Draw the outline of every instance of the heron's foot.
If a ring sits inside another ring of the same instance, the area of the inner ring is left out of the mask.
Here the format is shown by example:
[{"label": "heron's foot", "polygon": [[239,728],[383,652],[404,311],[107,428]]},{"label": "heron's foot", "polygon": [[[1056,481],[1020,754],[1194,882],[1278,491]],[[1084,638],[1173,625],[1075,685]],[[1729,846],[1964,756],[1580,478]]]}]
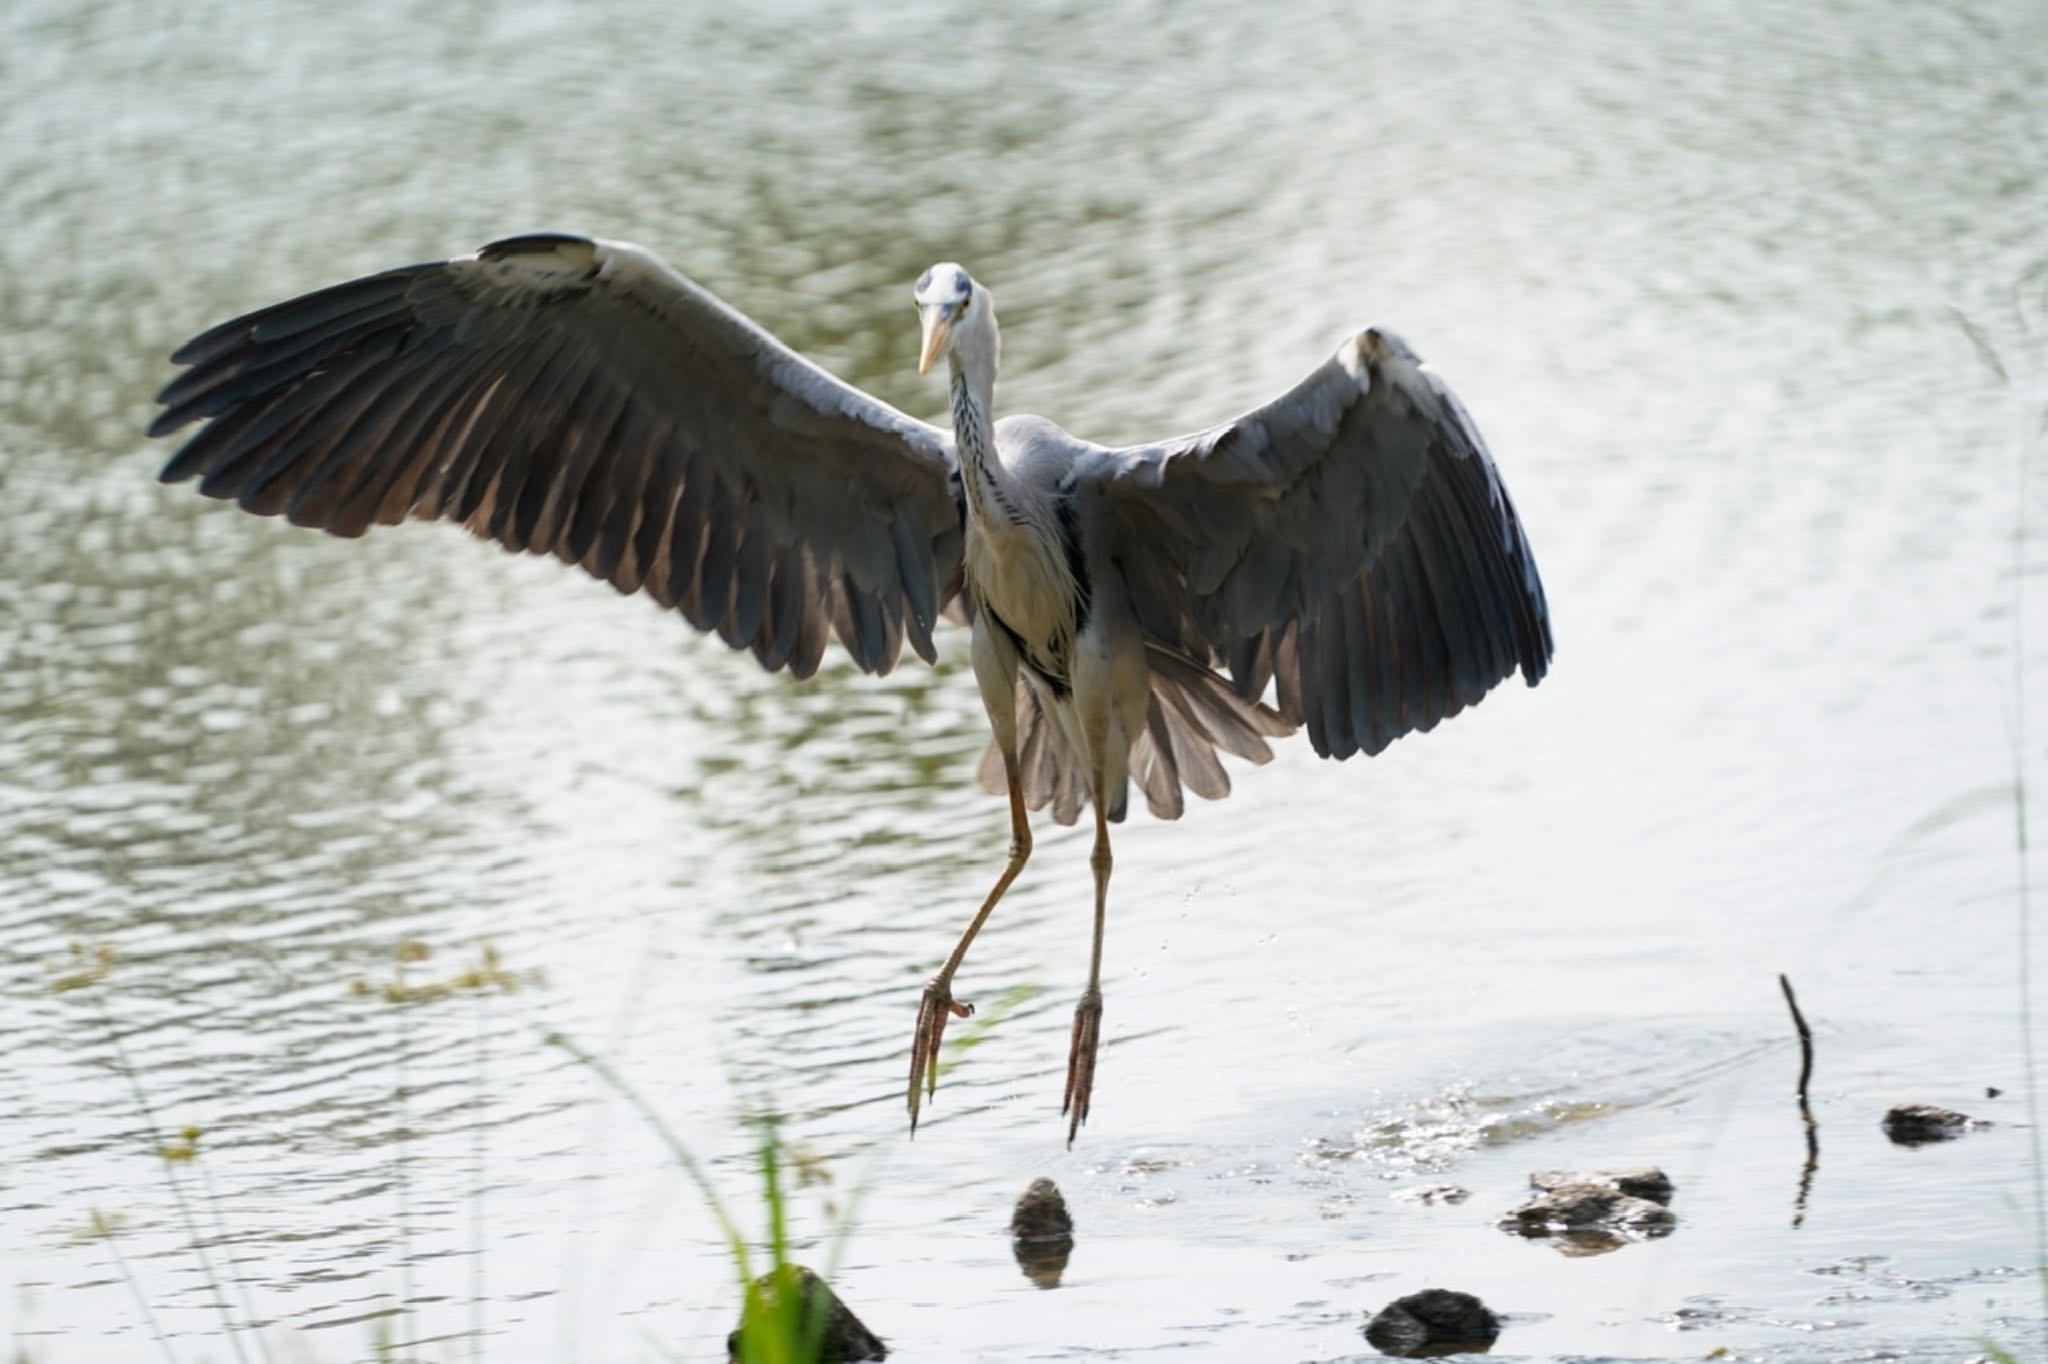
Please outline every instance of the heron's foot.
[{"label": "heron's foot", "polygon": [[972,1006],[953,1000],[948,981],[935,977],[923,990],[914,1036],[907,1097],[912,1135],[914,1136],[923,1098],[935,1094],[938,1075],[940,1046],[946,1025],[951,1017],[970,1017],[973,1012]]},{"label": "heron's foot", "polygon": [[1069,1147],[1089,1115],[1103,1008],[1100,991],[1091,987],[1082,997],[1076,1009],[1070,1044],[1069,1066],[1061,1114],[1070,1117]]}]

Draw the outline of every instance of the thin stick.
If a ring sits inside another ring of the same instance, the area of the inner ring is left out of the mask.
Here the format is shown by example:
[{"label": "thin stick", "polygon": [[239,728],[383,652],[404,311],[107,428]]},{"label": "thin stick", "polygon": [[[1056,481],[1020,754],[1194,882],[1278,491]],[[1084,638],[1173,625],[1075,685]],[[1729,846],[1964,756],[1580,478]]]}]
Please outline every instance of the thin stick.
[{"label": "thin stick", "polygon": [[1788,977],[1781,972],[1778,977],[1782,992],[1790,1010],[1801,1044],[1802,1064],[1797,1087],[1797,1096],[1802,1109],[1808,1109],[1809,1083],[1813,1067],[1813,1046],[1811,1030],[1800,1009]]},{"label": "thin stick", "polygon": [[1808,1102],[1809,1084],[1813,1066],[1812,1032],[1799,1007],[1787,975],[1780,973],[1778,979],[1800,1039],[1802,1056],[1802,1064],[1797,1089],[1799,1108],[1805,1130],[1806,1156],[1797,1190],[1792,1227],[1797,1230],[1803,1224],[1814,1178],[1817,1171],[1819,1152],[1816,1123]]}]

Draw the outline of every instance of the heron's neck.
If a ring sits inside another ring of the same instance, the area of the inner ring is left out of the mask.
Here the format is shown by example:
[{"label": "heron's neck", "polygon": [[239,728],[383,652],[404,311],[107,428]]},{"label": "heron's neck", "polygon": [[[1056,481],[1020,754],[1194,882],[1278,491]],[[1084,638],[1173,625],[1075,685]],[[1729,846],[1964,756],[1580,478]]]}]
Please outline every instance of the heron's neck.
[{"label": "heron's neck", "polygon": [[994,366],[977,356],[963,358],[956,351],[951,364],[951,397],[956,444],[971,512],[982,524],[1022,524],[1024,517],[1016,481],[996,450],[992,412]]}]

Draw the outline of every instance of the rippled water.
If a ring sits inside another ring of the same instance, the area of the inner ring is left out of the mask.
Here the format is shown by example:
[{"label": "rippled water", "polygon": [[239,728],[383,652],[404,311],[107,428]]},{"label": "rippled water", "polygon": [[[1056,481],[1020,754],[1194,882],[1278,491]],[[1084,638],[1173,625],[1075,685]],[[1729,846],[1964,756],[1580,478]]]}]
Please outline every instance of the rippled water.
[{"label": "rippled water", "polygon": [[[38,1361],[255,1358],[250,1316],[279,1360],[363,1358],[382,1334],[444,1358],[595,1359],[719,1358],[733,1298],[716,1225],[640,1118],[543,1033],[557,1028],[609,1061],[750,1210],[747,1115],[773,1105],[833,1181],[798,1196],[807,1239],[867,1181],[838,1286],[904,1359],[1363,1356],[1363,1315],[1415,1287],[1465,1287],[1508,1315],[1508,1357],[1964,1358],[1986,1337],[2025,1356],[2042,1342],[2020,1023],[2014,730],[2040,770],[2044,495],[2018,475],[2048,366],[2008,304],[2048,241],[2048,14],[2032,5],[1299,6],[1276,18],[1228,6],[907,6],[235,5],[13,0],[0,26],[0,828],[0,1236],[10,1348]],[[1560,646],[1554,675],[1370,762],[1319,764],[1298,740],[1225,803],[1119,831],[1096,1117],[1071,1153],[1054,1113],[1089,924],[1085,842],[1052,829],[959,980],[999,1021],[947,1076],[928,1128],[906,1142],[900,1092],[917,992],[1001,863],[1005,813],[971,788],[984,729],[957,635],[937,668],[792,684],[573,573],[415,525],[343,545],[159,487],[141,430],[173,344],[219,317],[326,282],[543,226],[644,241],[819,360],[913,412],[937,413],[942,393],[915,375],[908,283],[935,258],[964,260],[1002,299],[1006,407],[1112,440],[1201,426],[1277,392],[1366,319],[1395,324],[1453,377],[1495,444],[1546,571]],[[1584,1259],[1493,1230],[1532,1168],[1648,1162],[1677,1180],[1675,1236]],[[1046,1295],[1017,1272],[1002,1234],[1009,1200],[1039,1173],[1062,1184],[1081,1230],[1064,1284]],[[1818,1027],[1820,1166],[1797,1207],[1803,1153],[1781,969]],[[1939,1148],[1892,1148],[1876,1118],[1898,1100],[1943,1102],[1997,1123]],[[1944,311],[1978,317],[2011,371],[1998,385]],[[492,949],[518,991],[450,989]],[[1447,1180],[1473,1192],[1452,1206],[1389,1196]],[[155,1152],[196,1126],[196,1160]]]}]

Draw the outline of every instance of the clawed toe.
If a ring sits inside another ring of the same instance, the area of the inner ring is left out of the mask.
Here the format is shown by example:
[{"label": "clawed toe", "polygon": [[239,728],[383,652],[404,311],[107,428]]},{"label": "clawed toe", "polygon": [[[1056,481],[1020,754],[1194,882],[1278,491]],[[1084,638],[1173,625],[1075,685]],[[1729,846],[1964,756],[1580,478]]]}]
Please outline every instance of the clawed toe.
[{"label": "clawed toe", "polygon": [[1076,1010],[1070,1044],[1069,1066],[1061,1113],[1070,1117],[1068,1142],[1070,1146],[1089,1115],[1102,1015],[1102,1001],[1099,993],[1092,989],[1084,994]]},{"label": "clawed toe", "polygon": [[935,979],[924,988],[915,1029],[907,1095],[911,1132],[914,1137],[923,1099],[936,1093],[940,1046],[946,1025],[951,1017],[967,1017],[973,1014],[972,1006],[955,1001],[946,982]]}]

